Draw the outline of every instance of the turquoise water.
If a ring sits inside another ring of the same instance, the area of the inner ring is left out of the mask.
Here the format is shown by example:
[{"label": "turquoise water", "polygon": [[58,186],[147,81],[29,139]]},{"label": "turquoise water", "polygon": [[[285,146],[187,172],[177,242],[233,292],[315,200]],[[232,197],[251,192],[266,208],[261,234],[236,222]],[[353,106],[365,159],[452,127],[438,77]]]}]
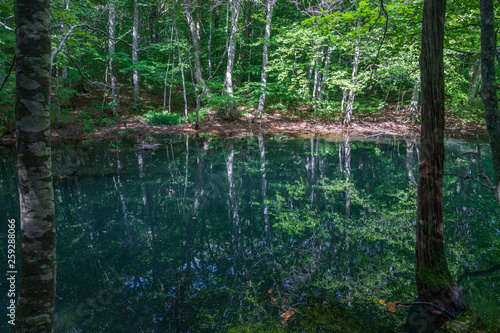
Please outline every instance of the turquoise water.
[{"label": "turquoise water", "polygon": [[[135,142],[111,141],[91,141],[53,146],[54,184],[56,198],[58,267],[55,332],[203,332],[207,331],[258,332],[398,332],[407,318],[404,309],[392,313],[378,300],[412,302],[417,294],[414,284],[414,235],[418,146],[414,140],[335,138],[314,137],[302,139],[283,136],[230,138],[173,136],[148,140],[160,144],[155,151],[145,151]],[[445,240],[448,263],[455,281],[459,281],[472,313],[461,321],[493,332],[500,309],[499,271],[474,277],[463,273],[487,270],[500,262],[500,210],[488,190],[471,181],[448,175],[445,179]],[[0,156],[2,221],[19,215],[14,152],[2,151]],[[461,154],[474,150],[474,144],[466,141],[447,140],[446,174],[477,175],[475,156]],[[492,169],[486,145],[482,156],[488,171]],[[2,250],[6,245],[4,224]]]}]

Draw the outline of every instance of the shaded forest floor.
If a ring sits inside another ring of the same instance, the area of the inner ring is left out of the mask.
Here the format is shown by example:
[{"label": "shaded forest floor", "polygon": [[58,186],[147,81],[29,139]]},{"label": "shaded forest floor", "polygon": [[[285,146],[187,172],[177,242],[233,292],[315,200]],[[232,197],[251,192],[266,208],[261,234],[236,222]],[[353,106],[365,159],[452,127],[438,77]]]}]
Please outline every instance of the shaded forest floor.
[{"label": "shaded forest floor", "polygon": [[[114,119],[109,115],[104,115],[109,121],[88,126],[94,117],[81,117],[85,113],[93,99],[90,95],[77,100],[72,111],[62,114],[60,128],[51,128],[51,138],[54,143],[67,140],[84,140],[89,138],[104,139],[111,139],[124,136],[144,139],[149,136],[160,136],[175,134],[214,133],[232,136],[251,135],[261,132],[265,134],[287,134],[299,136],[309,136],[313,134],[319,134],[324,136],[339,137],[344,135],[365,136],[377,136],[382,135],[403,137],[407,136],[418,137],[420,132],[420,124],[410,124],[407,106],[390,105],[373,115],[354,115],[351,125],[347,127],[342,126],[341,121],[335,120],[317,119],[313,111],[298,109],[291,111],[267,110],[262,120],[251,110],[244,111],[238,119],[232,121],[228,121],[217,115],[215,110],[209,111],[204,120],[200,122],[200,126],[197,131],[194,124],[164,125],[148,125],[140,116],[145,112],[132,112],[128,114],[127,101],[121,105],[120,112],[123,116]],[[475,136],[480,129],[482,134],[486,133],[485,128],[475,122],[464,123],[457,117],[447,116],[446,127],[446,137],[462,137],[469,138]],[[15,145],[15,137],[12,131],[0,138],[0,145]]]}]

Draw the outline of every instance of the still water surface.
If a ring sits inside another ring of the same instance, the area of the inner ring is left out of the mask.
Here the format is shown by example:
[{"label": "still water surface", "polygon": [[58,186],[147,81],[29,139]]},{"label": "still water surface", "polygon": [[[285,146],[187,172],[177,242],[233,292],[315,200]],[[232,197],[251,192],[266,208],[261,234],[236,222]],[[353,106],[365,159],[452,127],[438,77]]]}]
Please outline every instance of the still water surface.
[{"label": "still water surface", "polygon": [[[413,271],[418,145],[414,140],[376,139],[363,141],[346,138],[331,139],[315,136],[305,139],[296,139],[283,136],[232,138],[174,136],[150,141],[161,144],[153,151],[146,151],[131,142],[113,141],[102,142],[88,141],[76,145],[66,144],[53,147],[58,243],[57,299],[55,332],[203,332],[207,331],[260,332],[293,331],[316,332],[397,332],[405,322],[406,311],[389,312],[378,300],[411,302],[416,299]],[[499,262],[500,210],[488,191],[472,181],[446,175],[444,184],[445,206],[445,238],[448,263],[455,280],[459,282],[476,318],[468,321],[491,330],[500,310],[499,272],[470,277],[463,272],[487,270]],[[15,172],[15,155],[5,150],[0,156],[2,221],[19,215]],[[448,139],[445,173],[465,176],[478,174],[473,155],[461,155],[474,149],[474,144]],[[491,172],[490,156],[485,150],[483,158]]]}]

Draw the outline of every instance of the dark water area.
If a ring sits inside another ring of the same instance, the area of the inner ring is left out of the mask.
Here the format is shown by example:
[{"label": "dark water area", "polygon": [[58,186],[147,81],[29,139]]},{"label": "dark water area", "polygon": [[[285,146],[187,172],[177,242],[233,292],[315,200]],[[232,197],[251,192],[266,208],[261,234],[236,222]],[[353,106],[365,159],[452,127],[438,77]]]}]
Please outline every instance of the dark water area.
[{"label": "dark water area", "polygon": [[[303,140],[282,136],[232,138],[172,136],[150,140],[160,144],[155,150],[143,150],[135,142],[111,141],[91,141],[53,146],[53,163],[57,226],[57,288],[55,332],[400,332],[408,313],[401,308],[392,313],[379,300],[413,302],[417,296],[414,275],[414,256],[418,143],[413,140],[387,139],[357,140],[348,137],[332,139],[315,136]],[[469,273],[488,270],[500,262],[500,210],[490,192],[479,184],[452,175],[477,175],[478,169],[474,155],[462,155],[475,149],[473,142],[447,139],[444,183],[445,219],[445,244],[448,264],[455,281],[459,283],[471,309],[462,321],[489,332],[496,330],[500,316],[500,271],[476,275]],[[6,253],[7,219],[19,217],[15,159],[13,151],[0,151],[0,217],[2,221],[2,254]],[[492,175],[491,157],[485,144],[482,158],[486,168]],[[1,282],[2,295],[7,288],[4,278]],[[8,271],[2,260],[1,271]],[[4,315],[1,328],[7,327]],[[2,299],[3,310],[7,303]]]}]

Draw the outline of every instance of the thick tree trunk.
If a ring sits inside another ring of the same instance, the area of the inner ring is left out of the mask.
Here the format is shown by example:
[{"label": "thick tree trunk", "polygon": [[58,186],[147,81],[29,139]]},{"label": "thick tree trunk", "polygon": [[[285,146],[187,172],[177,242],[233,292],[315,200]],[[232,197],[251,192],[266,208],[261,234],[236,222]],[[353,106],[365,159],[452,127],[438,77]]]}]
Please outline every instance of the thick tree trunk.
[{"label": "thick tree trunk", "polygon": [[112,106],[112,110],[113,116],[117,116],[119,111],[119,100],[118,89],[116,81],[115,73],[113,65],[113,59],[115,51],[115,33],[116,11],[116,3],[112,0],[110,1],[109,8],[109,17],[108,22],[109,28],[108,33],[109,37],[108,46],[108,61],[109,73],[111,80],[111,87],[112,99],[113,103]]},{"label": "thick tree trunk", "polygon": [[20,200],[21,261],[15,332],[52,332],[54,315],[56,278],[56,246],[55,215],[50,142],[50,91],[51,69],[50,18],[50,1],[46,0],[33,1],[25,0],[16,0],[15,5],[16,35],[16,104],[15,108],[17,128],[16,138],[17,142],[18,184]]},{"label": "thick tree trunk", "polygon": [[481,22],[481,55],[482,83],[481,95],[483,100],[485,111],[485,116],[489,137],[493,162],[495,182],[493,192],[500,205],[500,116],[496,89],[495,66],[496,43],[494,21],[494,13],[492,0],[480,0]]},{"label": "thick tree trunk", "polygon": [[[422,44],[420,60],[422,100],[421,141],[418,182],[417,228],[416,251],[416,280],[420,301],[428,303],[423,307],[431,322],[437,327],[454,318],[468,309],[458,287],[454,283],[446,262],[443,237],[443,199],[442,184],[444,160],[444,74],[443,53],[444,19],[446,0],[425,0],[423,13],[422,36]],[[435,310],[439,311],[443,314],[437,314]]]},{"label": "thick tree trunk", "polygon": [[271,33],[271,25],[273,9],[276,2],[276,0],[268,0],[266,4],[266,23],[265,27],[264,38],[265,42],[263,46],[263,57],[261,77],[261,90],[262,92],[259,101],[258,109],[257,110],[259,114],[262,120],[262,113],[264,109],[265,103],[265,99],[266,95],[265,93],[267,81],[267,75],[268,53],[269,41]]},{"label": "thick tree trunk", "polygon": [[138,51],[139,29],[139,11],[138,0],[134,0],[133,5],[134,14],[133,15],[132,38],[132,52],[133,74],[133,98],[134,108],[137,108],[139,103],[140,95],[139,75],[139,71],[137,67],[138,57]]}]

